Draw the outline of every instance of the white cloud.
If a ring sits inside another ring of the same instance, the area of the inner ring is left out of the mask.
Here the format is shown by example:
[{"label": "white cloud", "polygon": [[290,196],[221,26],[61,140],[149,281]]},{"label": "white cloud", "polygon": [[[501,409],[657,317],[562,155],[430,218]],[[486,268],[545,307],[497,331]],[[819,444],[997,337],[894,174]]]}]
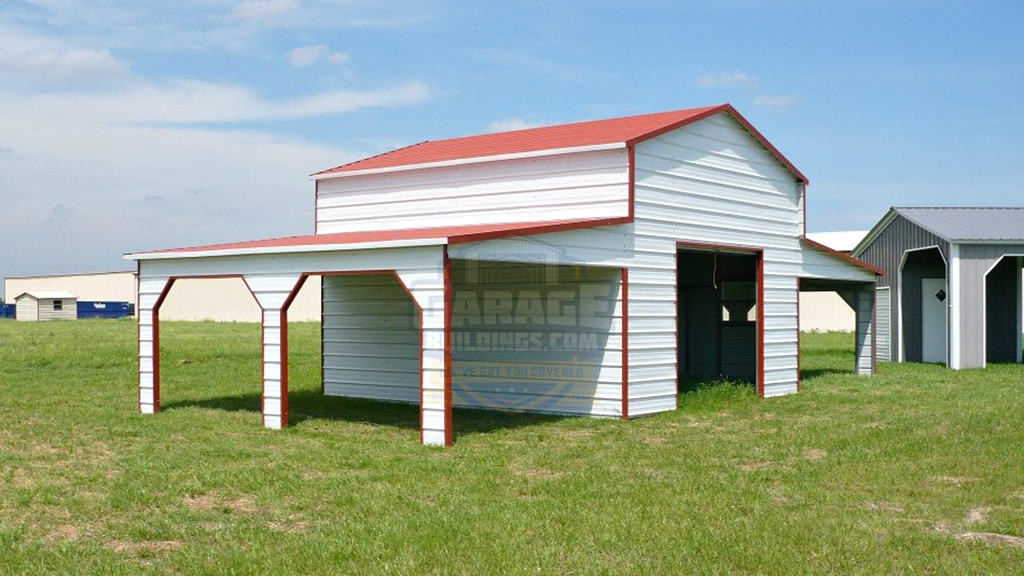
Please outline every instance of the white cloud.
[{"label": "white cloud", "polygon": [[236,5],[233,14],[236,18],[244,20],[265,24],[273,23],[285,15],[298,13],[301,7],[298,0],[243,0]]},{"label": "white cloud", "polygon": [[72,45],[50,38],[31,33],[23,29],[0,24],[0,36],[5,40],[0,46],[0,79],[8,86],[17,86],[43,84],[72,84],[107,81],[128,75],[129,70],[128,63],[116,57],[107,49],[88,48]]},{"label": "white cloud", "polygon": [[350,63],[350,57],[347,53],[340,51],[336,51],[327,53],[327,48],[323,45],[311,45],[305,46],[297,47],[288,52],[288,59],[290,64],[294,67],[308,67],[323,59],[332,64],[342,65]]},{"label": "white cloud", "polygon": [[[180,79],[158,83],[134,83],[116,91],[81,91],[38,94],[30,100],[51,108],[56,120],[75,122],[87,118],[97,122],[127,124],[189,124],[287,120],[323,116],[350,112],[360,109],[411,105],[423,102],[432,97],[432,90],[422,82],[405,82],[389,88],[366,90],[346,90],[330,91],[299,98],[280,100],[267,99],[242,86]],[[24,106],[27,102],[11,102],[10,106]]]},{"label": "white cloud", "polygon": [[[289,100],[268,99],[245,87],[188,80],[149,82],[134,80],[114,87],[25,93],[0,89],[0,193],[6,205],[0,216],[0,270],[9,275],[127,267],[119,255],[127,251],[312,232],[312,189],[307,174],[379,151],[373,146],[361,146],[358,152],[313,143],[267,131],[240,130],[208,125],[245,120],[277,120],[337,114],[362,108],[416,104],[432,95],[424,84],[413,82],[376,90],[332,91]],[[48,254],[44,262],[32,256],[41,248]]]},{"label": "white cloud", "polygon": [[294,67],[307,67],[315,63],[321,56],[325,50],[324,45],[310,45],[295,48],[288,52],[288,57],[290,64]]},{"label": "white cloud", "polygon": [[337,65],[348,64],[350,61],[350,55],[344,52],[339,51],[335,51],[328,56],[328,61],[333,64],[339,64]]},{"label": "white cloud", "polygon": [[788,95],[759,95],[755,97],[753,102],[755,106],[784,109],[788,108],[797,103],[798,99],[794,96]]},{"label": "white cloud", "polygon": [[494,121],[488,124],[487,131],[492,132],[497,132],[521,130],[547,125],[543,122],[536,122],[518,118],[511,118],[509,119],[503,119]]},{"label": "white cloud", "polygon": [[757,88],[757,80],[755,76],[746,72],[735,70],[732,71],[713,73],[702,75],[697,78],[697,84],[702,87],[713,88],[711,87],[734,86],[738,86],[746,88]]}]

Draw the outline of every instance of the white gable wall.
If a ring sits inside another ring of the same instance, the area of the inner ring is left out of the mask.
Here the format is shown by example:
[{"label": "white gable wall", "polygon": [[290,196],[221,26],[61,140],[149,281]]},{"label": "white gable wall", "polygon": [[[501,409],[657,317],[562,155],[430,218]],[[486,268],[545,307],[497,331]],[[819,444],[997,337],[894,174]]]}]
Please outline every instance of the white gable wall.
[{"label": "white gable wall", "polygon": [[628,215],[628,158],[625,149],[615,149],[407,171],[326,179],[318,181],[316,206],[317,234],[331,233],[560,220],[568,219],[622,217]]},{"label": "white gable wall", "polygon": [[[630,308],[632,338],[649,344],[630,343],[630,353],[644,351],[649,366],[659,368],[659,379],[646,382],[642,407],[633,407],[634,384],[630,382],[631,414],[672,408],[675,401],[676,344],[675,262],[677,241],[714,245],[730,245],[764,250],[764,394],[769,397],[798,391],[798,333],[797,278],[803,264],[800,237],[803,231],[802,184],[729,115],[720,114],[638,144],[635,153],[635,230],[637,251],[631,267]],[[640,315],[646,320],[642,325],[632,320]]]}]

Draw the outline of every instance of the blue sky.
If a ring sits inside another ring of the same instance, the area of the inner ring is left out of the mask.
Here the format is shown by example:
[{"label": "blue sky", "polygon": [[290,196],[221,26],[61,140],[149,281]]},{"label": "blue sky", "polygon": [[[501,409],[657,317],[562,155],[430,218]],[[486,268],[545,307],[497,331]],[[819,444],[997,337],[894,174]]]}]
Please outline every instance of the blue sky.
[{"label": "blue sky", "polygon": [[127,251],[312,232],[312,185],[307,176],[314,171],[412,142],[496,130],[731,102],[810,178],[808,230],[868,229],[890,205],[1024,205],[1024,154],[1018,140],[1024,128],[1024,5],[1017,3],[893,1],[571,2],[466,2],[262,0],[144,2],[42,0],[2,3],[0,23],[0,276],[127,268],[120,255]]}]

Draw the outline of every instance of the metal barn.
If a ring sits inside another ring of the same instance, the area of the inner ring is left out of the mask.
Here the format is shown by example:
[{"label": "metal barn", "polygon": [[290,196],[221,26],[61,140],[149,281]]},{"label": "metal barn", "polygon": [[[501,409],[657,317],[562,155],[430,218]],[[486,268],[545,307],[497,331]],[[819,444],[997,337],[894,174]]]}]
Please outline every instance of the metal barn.
[{"label": "metal barn", "polygon": [[879,281],[876,293],[879,314],[878,355],[880,360],[943,363],[953,369],[985,367],[988,362],[1022,362],[1022,264],[1024,260],[1024,208],[898,207],[889,210],[852,253],[856,256],[887,272]]},{"label": "metal barn", "polygon": [[77,319],[77,297],[70,292],[58,291],[31,291],[21,293],[15,297],[15,316],[17,321],[42,321],[63,319],[70,320]]},{"label": "metal barn", "polygon": [[419,404],[423,444],[448,444],[453,440],[452,407],[463,407],[628,418],[676,409],[680,387],[694,380],[722,377],[749,381],[765,398],[799,391],[799,290],[838,290],[857,312],[856,372],[869,375],[874,369],[874,287],[879,270],[804,238],[805,177],[730,105],[716,106],[426,142],[315,173],[315,231],[313,235],[129,254],[139,267],[139,404],[143,414],[160,411],[160,308],[173,284],[180,279],[242,277],[263,313],[263,424],[273,429],[288,425],[287,321],[289,308],[307,277],[321,277],[323,393]]}]

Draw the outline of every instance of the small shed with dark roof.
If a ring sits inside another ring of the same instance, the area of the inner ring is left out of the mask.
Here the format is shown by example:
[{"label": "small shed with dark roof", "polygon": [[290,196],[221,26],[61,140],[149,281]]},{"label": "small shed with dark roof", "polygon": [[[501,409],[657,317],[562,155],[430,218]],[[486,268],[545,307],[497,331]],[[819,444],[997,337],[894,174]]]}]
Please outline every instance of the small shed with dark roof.
[{"label": "small shed with dark roof", "polygon": [[1024,207],[895,207],[890,209],[853,251],[854,256],[885,271],[876,288],[878,319],[878,360],[940,362],[954,369],[983,367],[990,362],[1022,362],[1022,266],[1024,262]]}]

